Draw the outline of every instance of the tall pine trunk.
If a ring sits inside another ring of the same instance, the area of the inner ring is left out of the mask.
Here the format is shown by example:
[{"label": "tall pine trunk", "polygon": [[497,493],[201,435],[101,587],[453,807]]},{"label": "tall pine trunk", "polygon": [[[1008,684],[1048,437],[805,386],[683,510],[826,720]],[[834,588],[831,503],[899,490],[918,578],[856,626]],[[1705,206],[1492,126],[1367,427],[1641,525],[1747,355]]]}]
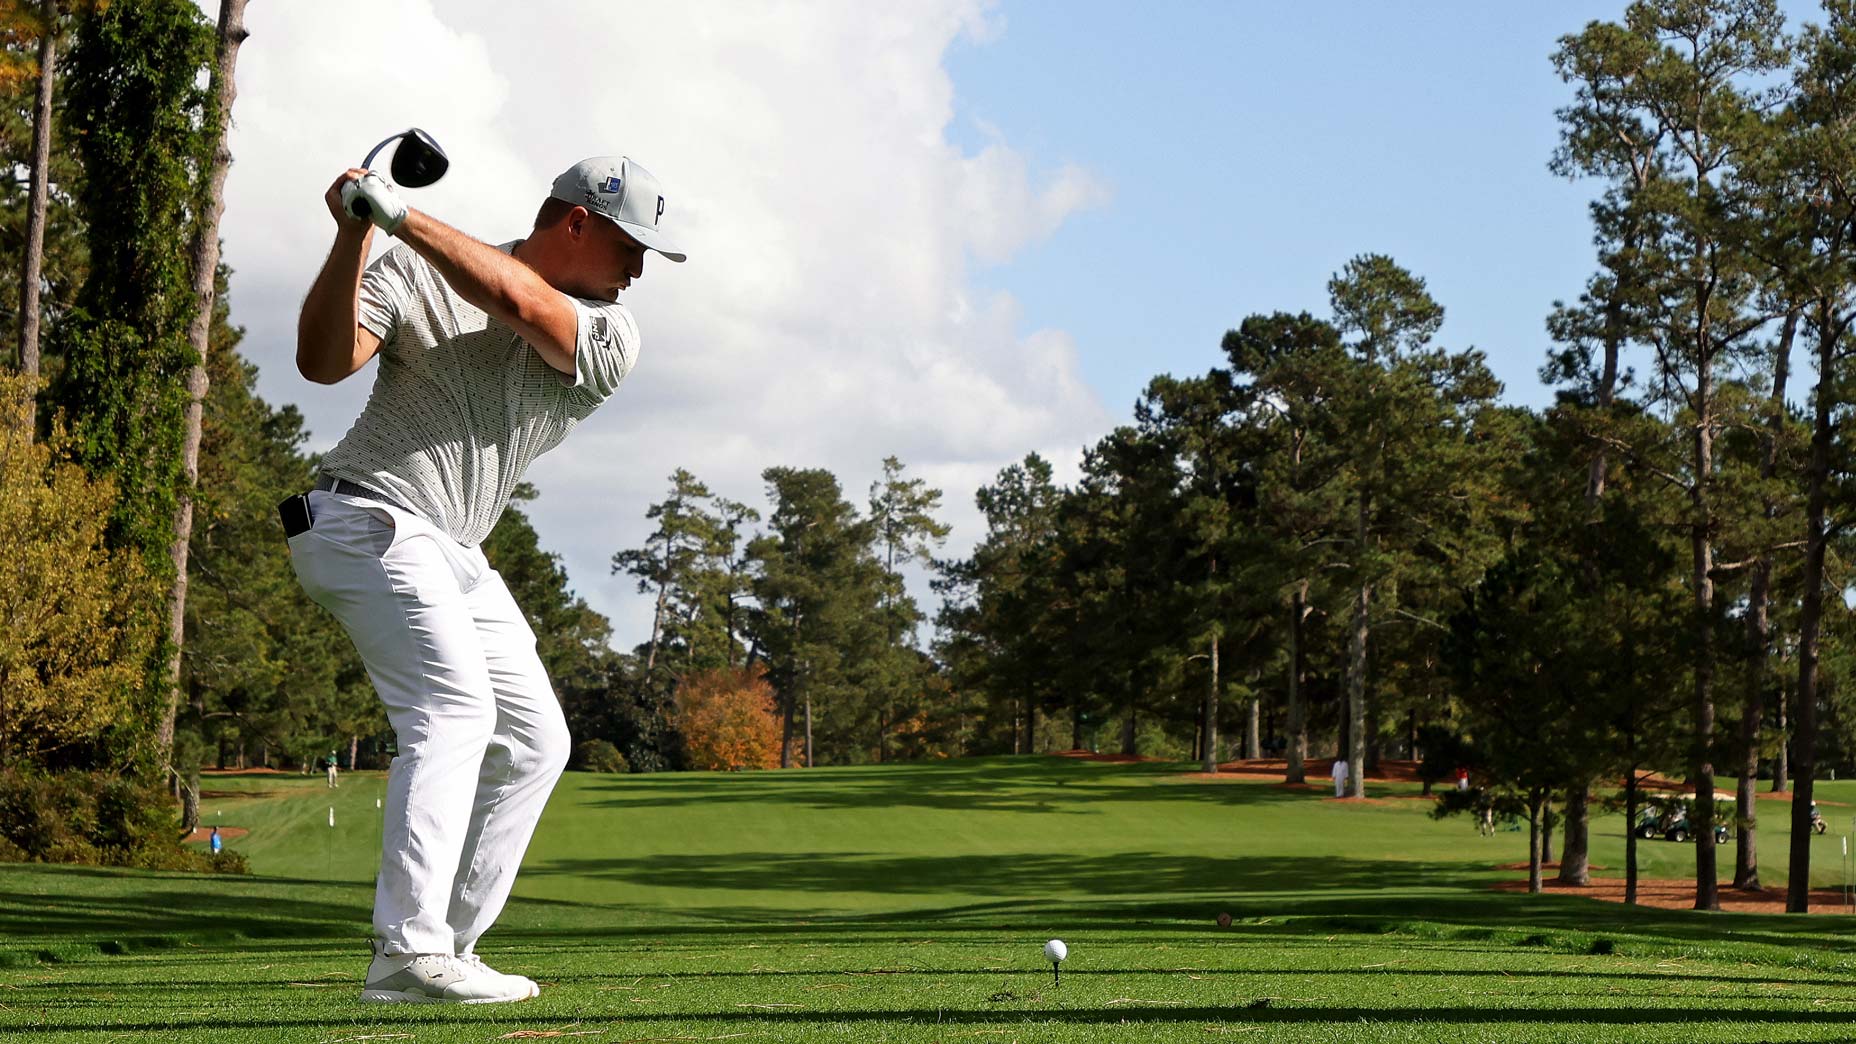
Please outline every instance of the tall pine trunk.
[{"label": "tall pine trunk", "polygon": [[1792,757],[1795,782],[1792,800],[1787,912],[1805,913],[1809,910],[1811,837],[1810,808],[1813,803],[1816,760],[1819,645],[1823,609],[1826,553],[1829,539],[1826,522],[1831,448],[1835,433],[1835,408],[1841,401],[1836,384],[1836,348],[1844,323],[1834,315],[1830,300],[1819,301],[1816,323],[1818,380],[1814,394],[1813,432],[1807,469],[1807,526],[1798,654],[1799,660]]},{"label": "tall pine trunk", "polygon": [[[1604,358],[1595,397],[1596,407],[1602,417],[1609,414],[1615,400],[1621,352],[1626,339],[1623,282],[1626,271],[1620,268],[1612,293],[1605,305],[1603,343]],[[1561,883],[1583,886],[1589,884],[1589,811],[1590,787],[1588,781],[1568,797],[1562,856],[1558,877]],[[1599,442],[1588,466],[1586,501],[1588,515],[1586,525],[1595,530],[1603,526],[1602,502],[1606,486],[1608,459],[1604,443]],[[1603,579],[1597,559],[1588,556],[1584,566],[1588,583],[1594,595],[1603,598]],[[1634,256],[1638,240],[1637,230],[1633,225],[1624,235],[1625,248],[1621,256]],[[1634,855],[1634,840],[1627,840],[1627,846]],[[1626,833],[1635,827],[1632,819]]]},{"label": "tall pine trunk", "polygon": [[1256,760],[1261,758],[1261,715],[1260,698],[1252,697],[1248,705],[1245,742],[1245,757],[1249,760]]},{"label": "tall pine trunk", "polygon": [[1307,750],[1306,712],[1302,690],[1302,632],[1305,614],[1306,584],[1297,584],[1292,599],[1290,629],[1287,741],[1285,781],[1289,783],[1304,783],[1306,775],[1305,763]]},{"label": "tall pine trunk", "polygon": [[1568,790],[1562,834],[1562,849],[1556,880],[1563,884],[1584,886],[1589,884],[1589,785],[1583,782]]},{"label": "tall pine trunk", "polygon": [[[1626,849],[1626,887],[1624,901],[1626,905],[1635,905],[1637,901],[1638,885],[1638,839],[1636,826],[1639,812],[1638,767],[1634,762],[1634,753],[1632,753],[1633,762],[1628,768],[1625,799],[1627,829],[1625,841]],[[1634,751],[1635,729],[1633,724],[1630,740]]]},{"label": "tall pine trunk", "polygon": [[[1696,391],[1697,414],[1694,437],[1693,518],[1691,530],[1694,595],[1698,630],[1694,664],[1693,733],[1690,770],[1695,795],[1691,817],[1696,863],[1695,910],[1718,910],[1718,895],[1716,845],[1713,831],[1715,794],[1713,758],[1715,711],[1713,692],[1715,649],[1713,558],[1710,491],[1713,462],[1713,378],[1710,362],[1706,357],[1709,334],[1704,321],[1697,340],[1704,357],[1697,376]],[[1704,297],[1702,311],[1705,317],[1707,303]]]},{"label": "tall pine trunk", "polygon": [[225,136],[236,93],[234,73],[238,51],[248,34],[243,25],[244,0],[221,0],[212,84],[213,101],[207,137],[210,158],[204,173],[205,187],[190,246],[195,307],[187,335],[196,357],[188,377],[181,483],[178,493],[173,542],[169,551],[175,574],[168,601],[170,652],[166,675],[167,697],[155,738],[164,758],[171,754],[179,695],[194,497],[197,490],[204,400],[209,386],[207,359],[215,310],[219,255],[219,226],[224,207],[224,185],[231,157]]},{"label": "tall pine trunk", "polygon": [[46,23],[38,47],[39,73],[33,116],[33,140],[24,263],[22,272],[19,342],[19,371],[28,378],[28,390],[35,396],[24,403],[23,422],[29,438],[36,430],[36,395],[41,363],[39,340],[41,321],[41,288],[44,235],[49,195],[49,158],[59,10],[56,0],[44,0],[41,13]]},{"label": "tall pine trunk", "polygon": [[782,699],[782,738],[780,760],[781,768],[792,768],[792,747],[795,725],[795,702],[792,692],[787,692]]},{"label": "tall pine trunk", "polygon": [[[1348,744],[1345,753],[1350,769],[1347,792],[1350,797],[1364,797],[1363,779],[1365,772],[1367,744],[1365,728],[1365,694],[1371,596],[1371,584],[1362,579],[1357,589],[1350,642],[1347,684]],[[1356,535],[1356,555],[1363,559],[1366,553],[1368,507],[1364,495],[1359,502]],[[1365,565],[1363,560],[1359,566],[1364,571]]]},{"label": "tall pine trunk", "polygon": [[[1770,789],[1771,793],[1787,793],[1790,789],[1790,750],[1792,739],[1790,733],[1790,717],[1788,711],[1789,695],[1782,684],[1774,707],[1778,740],[1774,754],[1773,780]],[[1781,680],[1785,677],[1787,654],[1781,654]]]},{"label": "tall pine trunk", "polygon": [[1203,751],[1202,770],[1207,773],[1217,773],[1216,747],[1217,743],[1218,688],[1220,683],[1219,642],[1215,629],[1209,642],[1210,666],[1210,682],[1204,698],[1203,715]]},{"label": "tall pine trunk", "polygon": [[1543,799],[1539,790],[1530,791],[1528,798],[1528,813],[1529,823],[1528,890],[1530,894],[1539,894],[1542,890],[1542,844],[1541,827]]},{"label": "tall pine trunk", "polygon": [[[1736,862],[1733,888],[1755,890],[1760,888],[1757,854],[1757,818],[1756,799],[1760,733],[1770,676],[1768,661],[1771,640],[1769,613],[1771,554],[1763,551],[1753,565],[1747,614],[1749,669],[1740,727],[1742,757],[1736,791]],[[1795,307],[1788,312],[1775,353],[1767,430],[1763,436],[1762,480],[1769,484],[1776,472],[1779,442],[1786,412],[1785,392],[1788,377],[1789,355],[1799,320],[1799,312]],[[1769,494],[1764,497],[1763,515],[1768,521],[1776,517],[1780,508]]]}]

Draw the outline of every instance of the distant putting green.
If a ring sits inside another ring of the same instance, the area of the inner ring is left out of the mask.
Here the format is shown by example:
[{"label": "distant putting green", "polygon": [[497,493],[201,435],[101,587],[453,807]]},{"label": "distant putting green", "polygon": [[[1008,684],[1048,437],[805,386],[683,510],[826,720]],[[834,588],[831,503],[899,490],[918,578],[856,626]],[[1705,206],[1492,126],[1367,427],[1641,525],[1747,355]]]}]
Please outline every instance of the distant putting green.
[{"label": "distant putting green", "polygon": [[[1374,803],[1326,802],[1319,791],[1194,779],[1183,765],[1109,765],[1032,756],[745,774],[567,775],[543,822],[508,912],[480,949],[494,964],[544,982],[540,1000],[507,1006],[363,1007],[354,1002],[365,965],[382,777],[348,773],[335,791],[315,775],[209,777],[203,822],[250,831],[229,843],[250,857],[258,876],[237,879],[60,867],[0,866],[0,1041],[443,1041],[548,1038],[600,1041],[1199,1041],[1233,1037],[1272,1041],[1773,1041],[1850,1039],[1856,1028],[1856,917],[1719,915],[1635,909],[1564,895],[1532,897],[1490,891],[1526,853],[1524,832],[1479,836],[1467,820],[1432,821],[1414,786],[1374,786]],[[1769,884],[1784,881],[1784,805],[1763,805],[1762,868]],[[1641,846],[1646,877],[1691,874],[1691,847],[1651,841]],[[1593,862],[1622,873],[1622,820],[1595,822]],[[1814,838],[1814,879],[1841,883],[1841,836]],[[1836,830],[1848,832],[1856,783],[1818,785]],[[1052,936],[1070,944],[1059,984],[1038,950]]]}]

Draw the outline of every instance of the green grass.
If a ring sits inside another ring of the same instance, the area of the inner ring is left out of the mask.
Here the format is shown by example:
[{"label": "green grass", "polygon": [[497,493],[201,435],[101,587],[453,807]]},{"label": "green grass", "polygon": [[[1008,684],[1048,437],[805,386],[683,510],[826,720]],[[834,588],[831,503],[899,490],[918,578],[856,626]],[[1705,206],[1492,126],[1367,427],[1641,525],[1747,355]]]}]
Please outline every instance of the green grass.
[{"label": "green grass", "polygon": [[[348,774],[333,792],[316,776],[209,777],[203,821],[251,830],[230,845],[249,855],[258,876],[235,879],[66,867],[0,866],[0,1041],[487,1041],[524,1031],[584,1040],[949,1041],[1424,1041],[1428,1042],[1848,1040],[1856,1034],[1856,918],[1723,915],[1631,909],[1563,895],[1529,897],[1488,891],[1526,851],[1522,832],[1480,838],[1466,820],[1431,821],[1410,787],[1375,788],[1380,804],[1341,804],[1269,785],[1193,782],[1172,765],[1092,765],[1051,758],[1004,758],[782,773],[567,776],[548,810],[507,913],[480,949],[496,965],[543,981],[543,997],[520,1006],[379,1008],[356,1005],[378,842],[378,774]],[[1784,880],[1783,804],[1763,804],[1762,868],[1769,883]],[[1643,844],[1646,876],[1692,873],[1690,846]],[[1595,822],[1593,862],[1622,867],[1622,821],[1610,816]],[[1856,809],[1856,783],[1820,783],[1820,801],[1841,828]],[[1814,878],[1839,881],[1840,837],[1814,839]],[[1064,937],[1072,950],[1058,985],[1038,951],[1045,938]]]}]

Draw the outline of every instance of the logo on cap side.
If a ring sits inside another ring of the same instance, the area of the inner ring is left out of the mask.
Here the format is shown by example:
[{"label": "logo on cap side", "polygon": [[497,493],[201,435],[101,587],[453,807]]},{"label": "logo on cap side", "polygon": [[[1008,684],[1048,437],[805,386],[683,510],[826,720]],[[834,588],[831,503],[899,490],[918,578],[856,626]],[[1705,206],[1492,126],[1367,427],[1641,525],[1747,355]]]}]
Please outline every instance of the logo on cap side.
[{"label": "logo on cap side", "polygon": [[656,212],[653,223],[655,225],[661,220],[666,208],[665,198],[660,195],[658,198]]},{"label": "logo on cap side", "polygon": [[620,177],[616,176],[609,176],[601,186],[600,191],[607,193],[616,193],[620,191],[622,182]]}]

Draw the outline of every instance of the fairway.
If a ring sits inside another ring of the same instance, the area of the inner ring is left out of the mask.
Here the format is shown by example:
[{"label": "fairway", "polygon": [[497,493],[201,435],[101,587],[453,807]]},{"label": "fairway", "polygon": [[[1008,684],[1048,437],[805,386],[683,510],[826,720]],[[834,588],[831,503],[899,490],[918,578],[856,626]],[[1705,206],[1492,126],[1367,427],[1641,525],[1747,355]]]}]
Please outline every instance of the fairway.
[{"label": "fairway", "polygon": [[[44,866],[0,866],[0,1039],[263,1041],[713,1040],[1078,1041],[1254,1039],[1276,1041],[1848,1040],[1856,1023],[1855,920],[1636,910],[1558,894],[1535,898],[1489,891],[1526,852],[1523,832],[1480,837],[1466,819],[1432,821],[1414,786],[1374,786],[1372,802],[1332,802],[1313,789],[1194,779],[1185,766],[1021,757],[739,774],[567,775],[545,817],[509,910],[481,949],[493,963],[545,983],[541,999],[515,1006],[364,1008],[354,1002],[363,969],[381,777],[351,773],[332,791],[317,776],[211,776],[203,821],[250,830],[231,844],[251,857],[256,877],[230,878]],[[1680,876],[1693,858],[1687,846],[1644,844],[1646,876]],[[1767,806],[1762,861],[1768,883],[1784,879],[1777,804]],[[1594,863],[1621,867],[1621,818],[1594,822]],[[1850,783],[1819,785],[1836,830],[1847,830]],[[1841,837],[1815,839],[1817,877],[1837,883]],[[1059,984],[1038,951],[1053,936],[1070,945]]]}]

